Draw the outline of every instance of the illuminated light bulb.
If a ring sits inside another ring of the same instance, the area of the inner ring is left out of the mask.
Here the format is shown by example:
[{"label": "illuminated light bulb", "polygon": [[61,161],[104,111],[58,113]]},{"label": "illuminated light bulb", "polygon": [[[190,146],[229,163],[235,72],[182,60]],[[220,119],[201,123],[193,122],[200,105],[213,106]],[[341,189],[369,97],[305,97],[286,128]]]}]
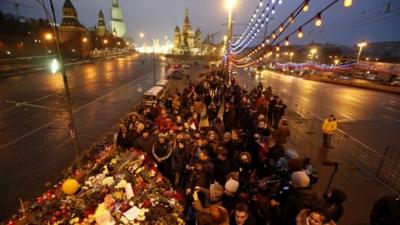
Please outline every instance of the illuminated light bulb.
[{"label": "illuminated light bulb", "polygon": [[267,42],[267,45],[270,41],[268,37],[265,41],[266,44]]},{"label": "illuminated light bulb", "polygon": [[281,24],[279,30],[281,32],[282,32],[284,28],[283,29],[283,24]]},{"label": "illuminated light bulb", "polygon": [[279,0],[278,3],[278,4],[282,4],[282,0]]},{"label": "illuminated light bulb", "polygon": [[268,10],[270,9],[268,5],[266,8],[266,11],[270,11]]},{"label": "illuminated light bulb", "polygon": [[278,53],[280,50],[280,48],[278,44],[275,49]]},{"label": "illuminated light bulb", "polygon": [[263,4],[262,0],[259,4],[259,6],[260,8]]},{"label": "illuminated light bulb", "polygon": [[269,20],[268,16],[266,19],[267,23]]},{"label": "illuminated light bulb", "polygon": [[264,56],[264,59],[268,58],[267,57],[266,53]]},{"label": "illuminated light bulb", "polygon": [[257,29],[257,34],[260,30],[261,29]]},{"label": "illuminated light bulb", "polygon": [[303,32],[301,26],[298,30],[297,36],[300,40],[303,36]]},{"label": "illuminated light bulb", "polygon": [[320,27],[322,24],[322,20],[321,13],[318,13],[315,21],[315,26]]},{"label": "illuminated light bulb", "polygon": [[255,20],[252,18],[251,21],[252,22]]},{"label": "illuminated light bulb", "polygon": [[256,9],[256,13],[258,13],[259,9]]},{"label": "illuminated light bulb", "polygon": [[271,0],[271,3],[274,4],[275,2],[275,0]]},{"label": "illuminated light bulb", "polygon": [[271,51],[269,51],[268,54],[271,55],[274,53]]},{"label": "illuminated light bulb", "polygon": [[275,7],[273,7],[271,13],[274,14],[275,14]]},{"label": "illuminated light bulb", "polygon": [[253,18],[257,17],[256,16],[256,14],[253,14]]},{"label": "illuminated light bulb", "polygon": [[292,13],[289,19],[289,23],[294,23],[294,17]]},{"label": "illuminated light bulb", "polygon": [[257,21],[259,23],[261,21],[260,17]]},{"label": "illuminated light bulb", "polygon": [[264,27],[264,24],[261,24],[261,27]]},{"label": "illuminated light bulb", "polygon": [[344,0],[344,6],[347,7],[351,7],[353,2],[351,1],[353,0]]},{"label": "illuminated light bulb", "polygon": [[273,32],[272,37],[274,40],[276,37],[276,36],[275,32]]},{"label": "illuminated light bulb", "polygon": [[306,12],[309,10],[309,5],[307,0],[305,4],[303,7],[303,11]]},{"label": "illuminated light bulb", "polygon": [[263,42],[261,46],[264,47],[265,47],[265,44]]},{"label": "illuminated light bulb", "polygon": [[287,37],[285,41],[285,46],[289,46],[290,43],[288,37]]},{"label": "illuminated light bulb", "polygon": [[260,16],[263,17],[265,16],[265,13],[264,13]]}]

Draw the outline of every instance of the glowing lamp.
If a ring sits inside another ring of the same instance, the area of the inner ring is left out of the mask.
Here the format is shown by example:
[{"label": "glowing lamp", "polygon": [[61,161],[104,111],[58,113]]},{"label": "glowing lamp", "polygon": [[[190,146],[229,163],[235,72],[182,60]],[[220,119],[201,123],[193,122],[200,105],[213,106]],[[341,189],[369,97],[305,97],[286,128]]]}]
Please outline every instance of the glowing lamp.
[{"label": "glowing lamp", "polygon": [[344,6],[347,7],[351,7],[353,2],[351,1],[353,0],[344,0]]},{"label": "glowing lamp", "polygon": [[321,13],[318,13],[316,17],[315,24],[316,27],[320,27],[322,24],[322,20]]},{"label": "glowing lamp", "polygon": [[303,32],[301,27],[298,29],[297,36],[300,40],[303,36]]}]

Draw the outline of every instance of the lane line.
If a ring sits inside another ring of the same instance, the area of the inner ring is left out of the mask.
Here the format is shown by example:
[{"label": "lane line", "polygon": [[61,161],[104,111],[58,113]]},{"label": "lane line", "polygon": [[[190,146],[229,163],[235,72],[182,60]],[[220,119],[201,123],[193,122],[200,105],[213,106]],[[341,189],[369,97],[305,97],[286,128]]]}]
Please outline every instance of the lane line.
[{"label": "lane line", "polygon": [[302,98],[304,101],[309,102],[310,102],[310,100],[302,96],[299,97]]},{"label": "lane line", "polygon": [[341,115],[347,119],[350,120],[355,120],[353,118],[349,116],[344,114],[339,114]]},{"label": "lane line", "polygon": [[389,120],[399,123],[400,123],[400,120],[396,119],[393,118],[386,115],[383,115],[382,117]]},{"label": "lane line", "polygon": [[[68,115],[63,115],[65,116],[60,116],[59,118],[49,122],[25,134],[5,144],[0,146],[0,149],[6,148],[7,147],[31,135],[51,125],[67,116]],[[119,90],[139,80],[151,75],[153,73],[150,73],[143,75],[116,89],[115,89],[108,93],[74,110],[73,109],[73,113],[75,113],[86,107],[87,107],[96,102],[106,97],[114,92]]]}]

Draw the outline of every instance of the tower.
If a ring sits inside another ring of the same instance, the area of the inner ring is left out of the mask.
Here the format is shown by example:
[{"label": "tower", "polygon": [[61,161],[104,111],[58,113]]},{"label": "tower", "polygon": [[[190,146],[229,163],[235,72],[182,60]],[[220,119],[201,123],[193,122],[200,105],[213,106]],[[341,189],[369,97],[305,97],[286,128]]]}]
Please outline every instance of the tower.
[{"label": "tower", "polygon": [[83,26],[80,23],[78,19],[78,15],[76,10],[74,6],[71,1],[72,0],[65,0],[62,11],[62,24],[61,22],[60,28],[67,29],[79,29],[84,30]]},{"label": "tower", "polygon": [[119,4],[118,0],[114,0],[112,1],[111,14],[110,29],[113,33],[115,29],[116,36],[120,37],[124,37],[126,33],[126,24],[123,19],[122,12],[123,11],[119,8]]},{"label": "tower", "polygon": [[184,21],[183,26],[182,33],[191,31],[191,26],[190,22],[189,17],[188,9],[186,9]]},{"label": "tower", "polygon": [[97,35],[100,36],[104,36],[104,35],[106,32],[106,27],[104,18],[104,14],[103,14],[102,10],[100,10],[98,16],[97,30],[95,31],[97,31]]}]

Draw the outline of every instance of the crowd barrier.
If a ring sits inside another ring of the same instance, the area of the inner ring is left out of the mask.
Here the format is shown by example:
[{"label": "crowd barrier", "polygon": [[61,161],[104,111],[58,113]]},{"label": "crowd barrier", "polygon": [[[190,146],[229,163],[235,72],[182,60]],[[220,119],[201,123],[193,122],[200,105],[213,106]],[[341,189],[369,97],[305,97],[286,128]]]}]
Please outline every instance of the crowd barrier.
[{"label": "crowd barrier", "polygon": [[[400,148],[393,146],[387,146],[385,151],[379,151],[369,146],[350,134],[338,128],[332,137],[331,144],[334,148],[333,152],[340,158],[371,176],[372,178],[376,179],[391,189],[395,191],[400,189]],[[301,146],[300,143],[307,142],[316,148],[322,144],[322,123],[324,119],[310,111],[294,97],[282,92],[277,93],[287,106],[288,116],[293,118],[294,123],[290,125],[293,131],[291,138],[295,145]]]}]

